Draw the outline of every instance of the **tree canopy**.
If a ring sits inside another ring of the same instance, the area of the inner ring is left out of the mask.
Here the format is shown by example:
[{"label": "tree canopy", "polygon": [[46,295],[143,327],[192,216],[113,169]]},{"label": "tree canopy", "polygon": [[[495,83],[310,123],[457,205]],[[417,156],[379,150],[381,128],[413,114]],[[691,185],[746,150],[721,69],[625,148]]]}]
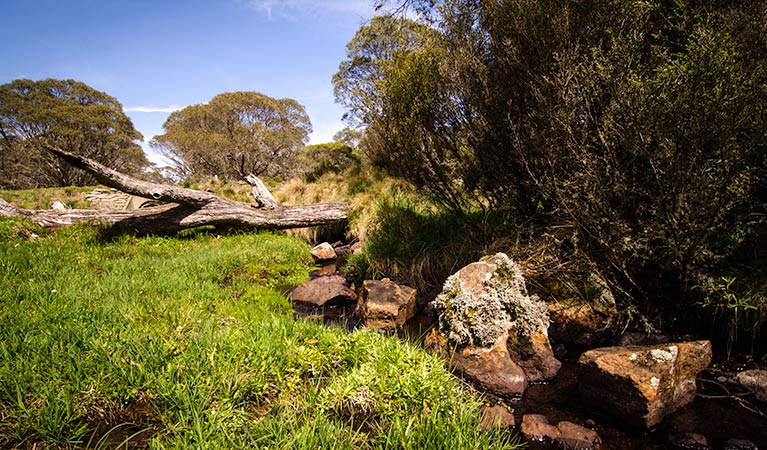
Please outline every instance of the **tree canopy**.
[{"label": "tree canopy", "polygon": [[141,148],[137,143],[142,137],[125,114],[121,104],[114,98],[77,81],[49,79],[37,81],[20,79],[0,86],[0,186],[13,189],[53,186],[86,185],[94,182],[91,176],[54,157],[44,150],[45,145],[55,146],[75,154],[87,157],[130,174],[138,174],[150,165]]},{"label": "tree canopy", "polygon": [[305,144],[312,129],[310,120],[303,106],[291,99],[275,99],[257,92],[231,92],[215,96],[209,103],[190,106],[171,114],[164,125],[165,133],[154,138],[150,144],[173,161],[184,177],[221,176],[243,180],[249,173],[257,176],[282,176],[290,171],[288,160]]}]

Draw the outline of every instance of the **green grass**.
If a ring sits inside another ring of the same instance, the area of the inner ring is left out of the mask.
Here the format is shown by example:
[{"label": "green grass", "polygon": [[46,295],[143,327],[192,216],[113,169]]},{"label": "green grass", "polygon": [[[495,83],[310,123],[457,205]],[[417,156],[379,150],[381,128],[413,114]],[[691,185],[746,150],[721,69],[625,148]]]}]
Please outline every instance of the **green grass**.
[{"label": "green grass", "polygon": [[50,209],[50,206],[53,201],[59,201],[69,208],[86,209],[91,209],[90,202],[84,198],[97,187],[92,186],[90,187],[78,187],[70,186],[59,188],[47,188],[23,190],[0,190],[0,197],[10,203],[21,208],[32,209]]},{"label": "green grass", "polygon": [[480,400],[447,371],[441,361],[409,343],[363,330],[349,332],[294,318],[284,294],[289,287],[305,280],[310,267],[307,244],[295,238],[273,234],[245,234],[220,237],[193,231],[181,237],[123,237],[104,242],[98,229],[80,226],[49,233],[21,219],[0,219],[0,448],[117,448],[178,449],[182,448],[371,449],[400,448],[469,449],[513,448],[517,445],[507,432],[477,432]]}]

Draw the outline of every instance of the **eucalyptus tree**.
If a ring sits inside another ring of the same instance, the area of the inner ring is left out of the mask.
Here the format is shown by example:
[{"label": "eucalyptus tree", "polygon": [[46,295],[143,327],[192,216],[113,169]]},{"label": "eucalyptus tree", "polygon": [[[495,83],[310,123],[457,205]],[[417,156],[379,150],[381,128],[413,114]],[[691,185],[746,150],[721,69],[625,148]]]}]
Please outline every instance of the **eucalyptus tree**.
[{"label": "eucalyptus tree", "polygon": [[130,174],[138,174],[150,165],[137,141],[142,139],[141,133],[137,132],[118,100],[79,81],[49,79],[37,81],[20,79],[0,86],[0,186],[11,188],[24,188],[50,186],[85,185],[94,182],[92,177],[52,156],[45,150],[45,146],[54,146],[75,154],[87,157]]},{"label": "eucalyptus tree", "polygon": [[312,129],[310,120],[303,106],[293,99],[276,99],[253,91],[224,93],[216,96],[208,103],[189,106],[171,114],[163,126],[165,133],[154,138],[150,144],[171,160],[181,171],[183,176],[195,178],[210,176],[219,176],[236,179],[245,179],[248,175],[263,176],[282,176],[290,172],[290,158],[306,144]]}]

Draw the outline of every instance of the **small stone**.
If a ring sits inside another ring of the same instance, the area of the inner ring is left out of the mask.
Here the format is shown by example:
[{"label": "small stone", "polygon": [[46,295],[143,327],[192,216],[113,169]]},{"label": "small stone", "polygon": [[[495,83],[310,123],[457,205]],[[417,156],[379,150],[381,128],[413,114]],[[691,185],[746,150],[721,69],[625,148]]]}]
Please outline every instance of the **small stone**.
[{"label": "small stone", "polygon": [[744,388],[753,393],[754,397],[759,400],[767,403],[767,370],[748,370],[738,373],[735,377],[735,381]]},{"label": "small stone", "polygon": [[314,247],[311,251],[311,255],[318,261],[325,261],[336,260],[337,256],[336,252],[330,244],[326,242],[324,242]]},{"label": "small stone", "polygon": [[740,439],[729,439],[725,445],[724,450],[759,450],[758,446],[752,442],[748,440]]},{"label": "small stone", "polygon": [[579,425],[566,421],[558,422],[557,428],[560,433],[559,437],[555,438],[555,443],[561,447],[566,449],[589,450],[593,449],[597,443],[601,442],[599,435],[594,431]]},{"label": "small stone", "polygon": [[673,434],[669,435],[669,442],[676,448],[684,450],[711,450],[708,440],[705,436],[697,433],[685,433],[681,434]]},{"label": "small stone", "polygon": [[525,437],[532,441],[542,441],[548,439],[553,441],[561,436],[561,434],[558,428],[550,424],[545,416],[537,414],[527,414],[523,416],[520,430]]},{"label": "small stone", "polygon": [[486,431],[496,429],[503,429],[510,428],[515,426],[515,420],[513,414],[508,409],[501,405],[496,405],[494,406],[484,406],[482,409],[482,418],[479,427],[482,430]]}]

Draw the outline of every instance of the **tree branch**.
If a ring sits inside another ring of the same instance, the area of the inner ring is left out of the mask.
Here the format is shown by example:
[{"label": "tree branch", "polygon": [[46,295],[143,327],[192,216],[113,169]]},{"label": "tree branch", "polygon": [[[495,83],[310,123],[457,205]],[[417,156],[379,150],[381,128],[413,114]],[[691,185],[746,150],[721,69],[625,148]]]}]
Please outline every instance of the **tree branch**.
[{"label": "tree branch", "polygon": [[205,225],[268,229],[281,229],[317,226],[341,223],[347,220],[348,205],[344,203],[329,203],[300,206],[282,206],[274,199],[262,181],[253,175],[248,177],[254,186],[254,196],[260,205],[253,205],[222,198],[210,193],[142,181],[108,168],[92,160],[48,146],[48,151],[77,167],[89,172],[103,184],[133,195],[169,202],[167,205],[126,211],[88,210],[29,210],[16,207],[0,199],[0,217],[24,216],[45,227],[56,228],[81,223],[97,223],[116,230],[143,234],[173,232]]}]

